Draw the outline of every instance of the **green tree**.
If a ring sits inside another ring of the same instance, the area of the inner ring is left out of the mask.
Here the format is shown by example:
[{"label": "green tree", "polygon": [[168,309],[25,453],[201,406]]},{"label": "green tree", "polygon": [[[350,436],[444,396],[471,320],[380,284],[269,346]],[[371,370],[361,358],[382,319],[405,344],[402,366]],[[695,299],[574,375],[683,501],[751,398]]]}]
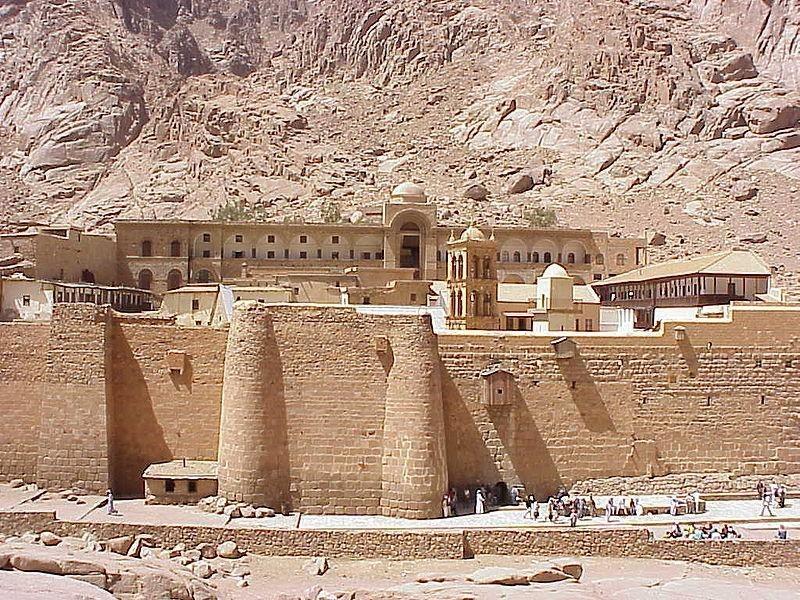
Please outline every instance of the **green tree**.
[{"label": "green tree", "polygon": [[212,211],[212,219],[216,221],[225,222],[248,221],[255,221],[266,220],[266,215],[263,208],[254,206],[239,198],[229,199],[224,204],[219,206]]},{"label": "green tree", "polygon": [[531,227],[538,228],[542,228],[553,227],[557,222],[555,210],[541,207],[534,207],[527,209],[524,213],[524,215]]}]

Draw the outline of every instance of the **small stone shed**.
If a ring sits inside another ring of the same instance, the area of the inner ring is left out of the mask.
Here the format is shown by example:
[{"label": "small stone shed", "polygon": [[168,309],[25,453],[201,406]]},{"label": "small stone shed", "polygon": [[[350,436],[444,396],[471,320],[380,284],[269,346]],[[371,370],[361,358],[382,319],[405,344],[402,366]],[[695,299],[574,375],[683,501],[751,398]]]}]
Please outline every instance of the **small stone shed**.
[{"label": "small stone shed", "polygon": [[143,476],[145,487],[145,504],[193,504],[203,497],[216,495],[218,487],[217,472],[218,465],[217,461],[211,461],[178,459],[172,461],[152,464],[144,471]]}]

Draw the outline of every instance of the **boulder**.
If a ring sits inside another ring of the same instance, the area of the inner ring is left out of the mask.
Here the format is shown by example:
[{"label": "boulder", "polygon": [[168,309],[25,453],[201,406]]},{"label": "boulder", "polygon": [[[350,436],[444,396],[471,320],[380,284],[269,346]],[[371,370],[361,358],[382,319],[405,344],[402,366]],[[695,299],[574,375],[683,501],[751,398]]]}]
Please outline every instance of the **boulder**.
[{"label": "boulder", "polygon": [[521,173],[512,177],[508,187],[508,194],[517,194],[526,192],[534,187],[534,181],[532,175],[525,173]]},{"label": "boulder", "polygon": [[59,536],[49,531],[45,531],[40,534],[40,541],[46,546],[56,546],[62,542],[62,538]]},{"label": "boulder", "polygon": [[800,97],[787,95],[785,96],[761,97],[755,102],[744,109],[744,116],[748,126],[753,133],[760,134],[771,133],[783,129],[796,128],[800,119]]},{"label": "boulder", "polygon": [[240,514],[242,518],[252,518],[256,517],[256,510],[251,505],[247,505],[240,508]]},{"label": "boulder", "polygon": [[235,505],[227,505],[223,510],[223,514],[227,516],[232,519],[235,518],[239,518],[241,515],[241,511],[239,506]]},{"label": "boulder", "polygon": [[2,597],[15,600],[114,600],[114,596],[107,591],[87,582],[49,574],[28,572],[0,571],[0,588]]},{"label": "boulder", "polygon": [[318,557],[311,560],[304,565],[304,569],[309,575],[314,576],[318,576],[322,575],[327,571],[329,567],[328,563],[327,558],[323,557]]},{"label": "boulder", "polygon": [[265,517],[269,518],[275,516],[275,512],[272,508],[264,507],[257,507],[256,510],[256,517],[259,518],[265,518]]},{"label": "boulder", "polygon": [[581,578],[583,571],[582,564],[570,558],[560,558],[552,560],[552,563],[562,571],[571,577],[577,580]]},{"label": "boulder", "polygon": [[134,541],[133,536],[129,535],[117,537],[101,542],[101,545],[105,550],[126,556]]},{"label": "boulder", "polygon": [[482,184],[477,183],[469,186],[464,190],[463,197],[474,200],[478,201],[482,201],[487,199],[489,195],[488,189]]},{"label": "boulder", "polygon": [[205,559],[211,559],[216,558],[217,554],[217,548],[213,544],[207,543],[201,543],[196,546],[196,550],[200,552],[201,557]]},{"label": "boulder", "polygon": [[[183,564],[187,564],[198,561],[203,557],[201,551],[196,549],[187,550],[182,553],[182,557],[186,559],[186,562]],[[215,558],[216,552],[211,558]]]},{"label": "boulder", "polygon": [[733,199],[737,201],[745,201],[756,197],[758,190],[756,186],[746,181],[738,180],[731,187],[730,192]]},{"label": "boulder", "polygon": [[9,481],[9,486],[13,489],[20,488],[24,486],[25,485],[23,480],[21,479],[13,479]]},{"label": "boulder", "polygon": [[233,559],[238,558],[242,555],[235,541],[228,541],[221,543],[217,546],[216,550],[218,557]]},{"label": "boulder", "polygon": [[666,241],[666,234],[659,232],[654,232],[650,237],[649,241],[649,245],[654,246],[661,246],[665,245]]}]

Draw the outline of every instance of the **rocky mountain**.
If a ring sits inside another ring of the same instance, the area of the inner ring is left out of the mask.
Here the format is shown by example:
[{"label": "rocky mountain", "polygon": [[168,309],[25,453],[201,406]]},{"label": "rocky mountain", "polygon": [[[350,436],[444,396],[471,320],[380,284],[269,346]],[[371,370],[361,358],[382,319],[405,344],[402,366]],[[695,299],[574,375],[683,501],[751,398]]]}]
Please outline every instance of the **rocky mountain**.
[{"label": "rocky mountain", "polygon": [[58,219],[103,229],[118,217],[208,218],[214,208],[227,202],[271,219],[367,216],[395,182],[409,178],[421,180],[440,205],[441,219],[457,224],[473,217],[486,224],[524,223],[531,207],[554,209],[561,225],[603,227],[625,234],[649,233],[655,255],[679,255],[737,245],[755,247],[793,287],[800,264],[797,208],[800,203],[800,5],[794,0],[238,0],[0,0],[0,220]]}]

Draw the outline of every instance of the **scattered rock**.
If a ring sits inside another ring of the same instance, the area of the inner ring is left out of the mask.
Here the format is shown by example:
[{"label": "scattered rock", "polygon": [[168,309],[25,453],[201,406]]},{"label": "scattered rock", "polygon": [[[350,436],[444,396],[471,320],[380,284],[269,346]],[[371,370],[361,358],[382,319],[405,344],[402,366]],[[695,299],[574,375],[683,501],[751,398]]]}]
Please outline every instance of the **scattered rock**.
[{"label": "scattered rock", "polygon": [[318,557],[313,559],[305,564],[304,569],[309,575],[314,576],[318,576],[322,575],[327,571],[329,567],[328,563],[327,558],[323,557]]},{"label": "scattered rock", "polygon": [[477,570],[466,577],[466,580],[481,585],[528,585],[529,581],[529,574],[512,568],[496,567],[486,567]]},{"label": "scattered rock", "polygon": [[207,579],[211,577],[216,571],[210,563],[204,561],[200,561],[195,563],[192,567],[192,571],[194,575],[203,579]]},{"label": "scattered rock", "polygon": [[201,557],[205,559],[211,559],[216,558],[217,554],[217,548],[213,544],[207,543],[202,543],[197,545],[196,550],[200,552]]},{"label": "scattered rock", "polygon": [[654,232],[650,237],[649,241],[649,245],[654,246],[662,246],[666,244],[666,239],[667,239],[665,234],[660,232]]},{"label": "scattered rock", "polygon": [[583,569],[582,564],[570,558],[561,558],[552,560],[552,563],[562,571],[576,580],[578,580],[582,577]]},{"label": "scattered rock", "polygon": [[62,542],[62,538],[59,536],[49,531],[45,531],[40,534],[40,541],[46,546],[56,546]]},{"label": "scattered rock", "polygon": [[235,541],[228,541],[221,543],[217,546],[216,550],[218,557],[233,559],[238,558],[242,555]]},{"label": "scattered rock", "polygon": [[480,184],[474,184],[467,187],[462,195],[466,198],[478,201],[482,201],[487,199],[489,195],[489,191],[484,185]]},{"label": "scattered rock", "polygon": [[127,554],[133,544],[134,540],[133,536],[129,535],[125,535],[107,540],[101,543],[101,546],[108,551],[123,555]]},{"label": "scattered rock", "polygon": [[241,516],[241,510],[239,506],[235,505],[229,505],[224,508],[223,513],[225,515],[232,519],[237,518]]},{"label": "scattered rock", "polygon": [[508,187],[508,192],[511,194],[517,194],[526,192],[534,187],[534,181],[530,174],[524,173],[523,174],[519,174],[513,177]]},{"label": "scattered rock", "polygon": [[240,508],[240,516],[243,518],[256,518],[256,511],[251,505],[247,505]]},{"label": "scattered rock", "polygon": [[760,244],[766,242],[768,238],[766,233],[750,233],[740,238],[741,242],[748,243],[756,244]]},{"label": "scattered rock", "polygon": [[264,507],[257,507],[256,510],[256,518],[268,518],[275,517],[275,512],[272,508]]},{"label": "scattered rock", "polygon": [[758,192],[758,188],[754,185],[745,181],[739,180],[732,185],[730,191],[732,198],[737,201],[745,201],[754,198]]},{"label": "scattered rock", "polygon": [[24,486],[25,485],[24,480],[20,479],[13,479],[9,481],[9,486],[13,489],[20,488]]}]

